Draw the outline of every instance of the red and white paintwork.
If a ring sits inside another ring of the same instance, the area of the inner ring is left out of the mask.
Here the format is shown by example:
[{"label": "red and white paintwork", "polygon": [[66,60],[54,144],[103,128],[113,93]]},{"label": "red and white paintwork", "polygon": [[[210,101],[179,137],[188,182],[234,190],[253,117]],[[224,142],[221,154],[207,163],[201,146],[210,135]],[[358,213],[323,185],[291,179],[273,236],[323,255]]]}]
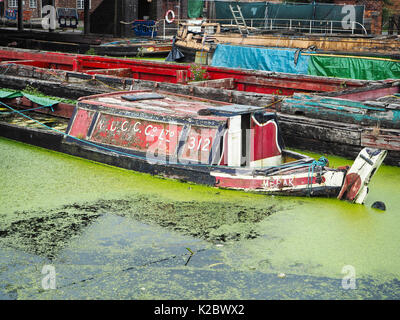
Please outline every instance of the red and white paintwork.
[{"label": "red and white paintwork", "polygon": [[290,170],[283,170],[271,175],[258,175],[240,174],[234,175],[217,172],[210,173],[217,178],[217,185],[224,188],[245,190],[247,191],[252,190],[265,193],[295,194],[297,193],[306,195],[309,191],[311,194],[313,189],[322,187],[329,188],[339,188],[342,186],[345,175],[345,171],[336,170],[325,168],[321,172],[315,173],[308,173],[309,165],[304,165]]},{"label": "red and white paintwork", "polygon": [[386,151],[366,148],[362,150],[351,168],[328,168],[326,163],[317,162],[307,156],[283,149],[280,141],[278,124],[274,115],[258,107],[234,105],[157,91],[163,97],[133,101],[128,100],[123,96],[128,95],[138,97],[151,91],[130,91],[84,97],[79,100],[67,133],[79,139],[147,156],[150,163],[154,154],[164,157],[166,165],[171,164],[170,159],[174,159],[174,165],[181,164],[195,171],[198,164],[207,167],[216,187],[283,195],[313,195],[332,196],[358,203],[363,203],[367,194],[369,181],[386,156]]}]

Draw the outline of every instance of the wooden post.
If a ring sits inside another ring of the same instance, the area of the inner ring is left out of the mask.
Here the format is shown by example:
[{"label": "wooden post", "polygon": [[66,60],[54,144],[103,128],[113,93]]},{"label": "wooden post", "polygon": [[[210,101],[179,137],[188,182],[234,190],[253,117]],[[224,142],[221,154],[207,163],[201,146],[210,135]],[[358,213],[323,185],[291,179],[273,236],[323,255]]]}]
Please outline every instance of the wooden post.
[{"label": "wooden post", "polygon": [[392,35],[394,30],[394,18],[392,15],[390,18],[389,16],[389,20],[388,33],[390,35]]},{"label": "wooden post", "polygon": [[18,0],[18,18],[17,23],[18,27],[18,31],[23,31],[23,2],[22,0]]},{"label": "wooden post", "polygon": [[113,34],[115,38],[117,35],[118,27],[117,29],[118,19],[118,0],[114,0],[114,23]]},{"label": "wooden post", "polygon": [[90,17],[89,13],[90,9],[90,0],[84,0],[84,33],[85,35],[89,34],[90,30]]},{"label": "wooden post", "polygon": [[[57,28],[57,23],[55,23],[54,28],[53,30],[52,26],[53,24],[50,20],[49,32],[54,32]],[[55,0],[51,0],[50,3],[50,4],[54,9],[55,7]],[[56,13],[55,16],[56,18]]]}]

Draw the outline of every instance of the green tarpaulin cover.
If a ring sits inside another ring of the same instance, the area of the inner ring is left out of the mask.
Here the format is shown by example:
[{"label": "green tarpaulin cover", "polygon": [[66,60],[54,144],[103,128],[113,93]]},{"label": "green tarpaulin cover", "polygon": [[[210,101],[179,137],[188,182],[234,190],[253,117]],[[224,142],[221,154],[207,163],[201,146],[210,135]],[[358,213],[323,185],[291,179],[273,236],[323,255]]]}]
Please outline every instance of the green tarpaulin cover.
[{"label": "green tarpaulin cover", "polygon": [[198,18],[202,15],[203,7],[203,0],[188,0],[188,17],[191,18]]},{"label": "green tarpaulin cover", "polygon": [[400,79],[400,60],[387,59],[381,58],[352,57],[328,56],[324,56],[316,54],[312,54],[309,61],[308,72],[309,75],[313,75],[331,77],[347,78],[363,80],[373,80],[396,79]]},{"label": "green tarpaulin cover", "polygon": [[59,103],[59,101],[54,100],[44,97],[40,97],[22,92],[18,91],[15,91],[0,89],[0,99],[4,99],[6,98],[10,99],[20,97],[25,97],[31,101],[39,105],[44,106],[53,106]]},{"label": "green tarpaulin cover", "polygon": [[217,47],[213,56],[212,65],[218,67],[240,68],[299,74],[365,80],[400,79],[400,60],[387,58],[331,55],[318,53],[304,52],[299,52],[295,49],[285,48],[267,48],[246,46],[224,45],[219,44]]},{"label": "green tarpaulin cover", "polygon": [[[283,24],[285,21],[289,23],[289,19],[304,20],[304,22],[296,21],[297,27],[299,24],[309,27],[309,20],[318,20],[313,22],[313,27],[326,27],[326,21],[338,21],[331,24],[333,28],[343,28],[342,24],[347,25],[346,28],[350,28],[348,25],[351,16],[351,20],[362,24],[364,15],[364,5],[350,5],[352,6],[318,3],[275,3],[263,1],[249,2],[223,1],[215,1],[216,19],[234,19],[229,7],[231,4],[236,10],[236,5],[239,5],[245,19],[260,19],[253,22],[253,26],[257,27],[266,26],[271,22],[267,19],[283,19],[274,21],[273,24],[278,23]],[[356,24],[354,29],[360,29],[360,25]],[[329,27],[331,26],[329,22]]]}]

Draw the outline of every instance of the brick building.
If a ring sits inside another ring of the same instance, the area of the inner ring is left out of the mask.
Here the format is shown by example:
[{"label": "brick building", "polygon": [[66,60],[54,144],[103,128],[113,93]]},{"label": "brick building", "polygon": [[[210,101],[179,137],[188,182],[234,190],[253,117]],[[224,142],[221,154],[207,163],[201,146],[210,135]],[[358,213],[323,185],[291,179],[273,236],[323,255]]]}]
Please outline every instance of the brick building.
[{"label": "brick building", "polygon": [[366,6],[365,7],[364,20],[364,25],[366,26],[370,33],[375,34],[382,34],[382,22],[383,0],[334,0],[333,2],[336,4],[362,5]]},{"label": "brick building", "polygon": [[[57,8],[77,8],[78,14],[82,15],[84,6],[84,0],[23,0],[23,8],[25,15],[33,18],[37,18],[41,17],[41,10],[43,6],[48,5],[53,5]],[[18,0],[3,0],[4,4],[4,10],[11,9],[18,9]],[[90,0],[90,6],[92,13],[103,0]]]},{"label": "brick building", "polygon": [[[343,4],[352,5],[365,5],[364,23],[371,34],[382,34],[382,20],[383,0],[330,0],[331,3],[343,5]],[[390,8],[399,13],[400,15],[400,0],[390,0],[393,4]],[[262,0],[240,0],[244,2],[260,1]],[[285,2],[282,0],[268,0],[271,2]],[[305,1],[300,1],[306,3],[311,1],[304,0]],[[315,2],[323,2],[317,0]],[[328,3],[325,0],[324,3]],[[291,2],[290,0],[286,2]]]},{"label": "brick building", "polygon": [[391,5],[386,5],[385,8],[386,6],[389,10],[391,15],[400,15],[400,0],[391,0]]},{"label": "brick building", "polygon": [[397,34],[400,34],[400,0],[391,0],[389,4],[384,5],[386,18],[385,24],[387,27],[389,35],[390,34],[394,34],[392,33],[397,32]]},{"label": "brick building", "polygon": [[[176,17],[185,18],[187,17],[187,0],[126,0],[122,1],[114,0],[90,0],[90,9],[91,13],[95,11],[103,1],[111,2],[118,1],[119,5],[123,7],[122,11],[124,16],[129,19],[143,19],[147,17],[154,20],[163,19],[167,11],[171,9],[175,12]],[[46,5],[50,5],[53,3],[56,8],[77,8],[79,16],[83,16],[84,0],[23,0],[23,7],[26,16],[27,14],[33,18],[37,18],[41,17],[41,8]],[[3,5],[4,10],[18,8],[18,0],[0,0]]]}]

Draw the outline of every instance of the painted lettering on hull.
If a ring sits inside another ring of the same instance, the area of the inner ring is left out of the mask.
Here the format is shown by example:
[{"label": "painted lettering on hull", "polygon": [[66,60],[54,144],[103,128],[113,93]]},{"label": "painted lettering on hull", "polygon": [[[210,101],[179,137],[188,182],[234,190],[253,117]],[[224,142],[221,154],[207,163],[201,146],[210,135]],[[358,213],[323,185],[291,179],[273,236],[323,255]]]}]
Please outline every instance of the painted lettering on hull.
[{"label": "painted lettering on hull", "polygon": [[180,157],[181,160],[192,160],[197,161],[201,163],[209,163],[209,159],[213,143],[217,134],[218,130],[217,128],[208,128],[198,127],[192,126],[189,131],[184,145],[181,152]]},{"label": "painted lettering on hull", "polygon": [[101,114],[90,138],[90,141],[116,146],[122,147],[139,151],[146,151],[150,148],[157,149],[161,153],[165,155],[175,155],[178,140],[183,128],[182,125],[171,124],[132,118],[118,117],[106,114]]},{"label": "painted lettering on hull", "polygon": [[262,185],[264,189],[280,189],[288,187],[295,187],[294,181],[294,177],[290,178],[270,178],[263,181]]},{"label": "painted lettering on hull", "polygon": [[285,189],[305,188],[312,185],[318,184],[316,177],[289,177],[285,178],[281,177],[272,177],[265,179],[258,179],[251,176],[247,178],[231,177],[224,177],[216,175],[217,185],[219,187],[239,189],[255,189],[267,191],[277,191]]}]

